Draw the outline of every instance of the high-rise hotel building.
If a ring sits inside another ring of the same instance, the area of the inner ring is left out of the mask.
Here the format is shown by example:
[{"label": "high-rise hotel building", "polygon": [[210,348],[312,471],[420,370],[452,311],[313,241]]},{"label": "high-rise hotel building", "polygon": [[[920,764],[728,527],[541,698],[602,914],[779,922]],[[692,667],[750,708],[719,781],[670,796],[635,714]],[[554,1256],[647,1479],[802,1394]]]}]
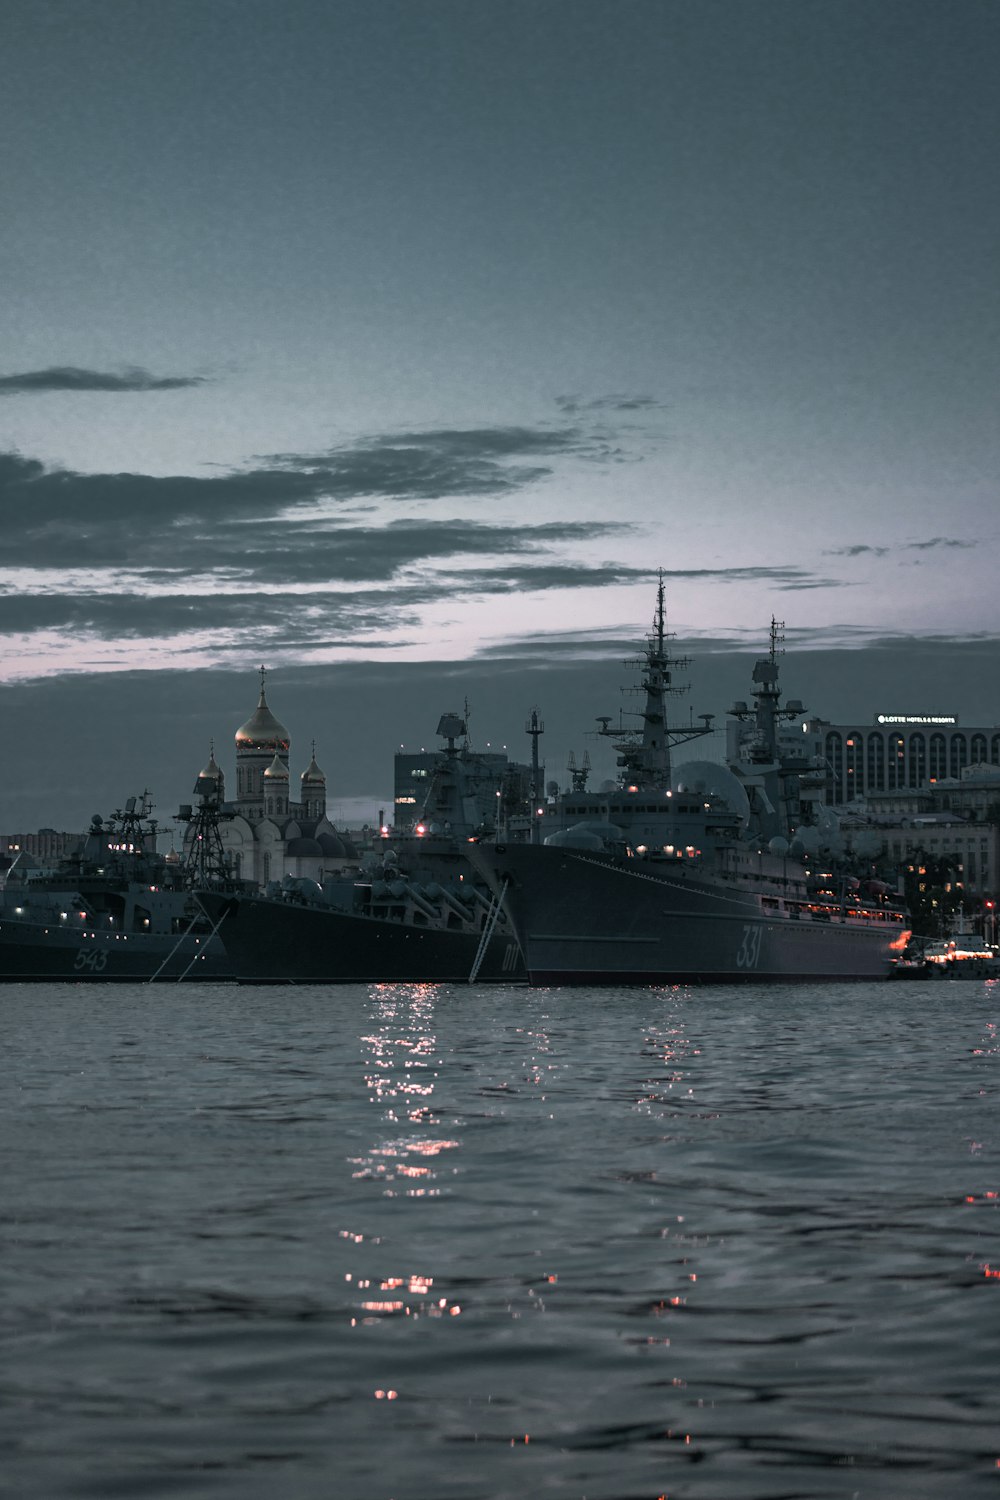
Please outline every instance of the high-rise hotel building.
[{"label": "high-rise hotel building", "polygon": [[827,803],[842,804],[862,797],[926,787],[944,780],[959,780],[970,766],[982,765],[1000,766],[1000,727],[962,727],[956,715],[938,714],[915,715],[877,714],[871,724],[833,724],[818,718],[806,719],[802,731],[810,737],[812,750],[826,761],[830,778],[826,796]]}]

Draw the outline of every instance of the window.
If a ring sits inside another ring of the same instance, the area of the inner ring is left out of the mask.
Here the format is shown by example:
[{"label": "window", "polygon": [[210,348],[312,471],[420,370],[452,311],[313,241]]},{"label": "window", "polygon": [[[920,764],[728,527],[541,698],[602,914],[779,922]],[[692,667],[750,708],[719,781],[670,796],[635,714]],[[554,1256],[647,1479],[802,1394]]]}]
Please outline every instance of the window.
[{"label": "window", "polygon": [[849,736],[846,742],[845,756],[846,766],[846,793],[849,798],[863,794],[864,790],[863,736],[857,734]]},{"label": "window", "polygon": [[925,736],[921,733],[913,733],[910,738],[910,745],[908,785],[912,788],[922,785],[926,779],[927,773],[926,746]]},{"label": "window", "polygon": [[929,774],[931,780],[939,780],[947,775],[946,752],[946,746],[944,734],[936,733],[930,737],[930,753]]},{"label": "window", "polygon": [[826,735],[825,744],[825,754],[832,773],[832,800],[837,801],[843,800],[843,758],[844,754],[842,738],[839,733],[831,732]]}]

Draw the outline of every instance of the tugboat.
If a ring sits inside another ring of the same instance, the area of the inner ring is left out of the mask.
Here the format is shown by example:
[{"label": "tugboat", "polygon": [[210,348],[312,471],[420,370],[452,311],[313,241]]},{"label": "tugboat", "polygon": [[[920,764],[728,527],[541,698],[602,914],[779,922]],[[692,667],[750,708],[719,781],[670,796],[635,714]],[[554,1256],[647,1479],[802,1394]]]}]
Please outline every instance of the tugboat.
[{"label": "tugboat", "polygon": [[769,651],[753,668],[753,708],[740,701],[731,710],[727,766],[697,760],[672,771],[670,748],[710,731],[711,716],[704,716],[704,728],[672,729],[665,708],[680,661],[670,655],[665,624],[663,577],[660,573],[653,626],[638,664],[645,698],[640,729],[612,728],[610,718],[597,721],[618,749],[619,781],[609,792],[588,792],[579,784],[556,799],[540,822],[537,843],[477,843],[469,853],[510,916],[533,985],[620,985],[888,978],[894,954],[903,950],[909,935],[902,900],[881,883],[847,872],[825,850],[820,808],[826,768],[780,734],[781,723],[802,717],[806,708],[794,699],[782,706],[778,682],[780,626],[772,618]]},{"label": "tugboat", "polygon": [[518,943],[492,894],[467,861],[468,840],[484,830],[469,821],[470,787],[481,787],[494,774],[470,748],[465,719],[454,713],[440,718],[438,733],[445,741],[412,829],[379,839],[379,847],[362,857],[358,870],[322,882],[290,876],[258,893],[199,889],[197,898],[220,934],[238,981],[244,985],[407,981],[414,982],[524,979]]},{"label": "tugboat", "polygon": [[95,815],[76,852],[53,868],[43,868],[23,854],[12,863],[0,894],[0,981],[170,981],[232,978],[232,965],[191,889],[196,874],[200,885],[209,877],[204,869],[196,871],[157,852],[158,825],[151,817],[153,805],[147,791],[107,818]]}]

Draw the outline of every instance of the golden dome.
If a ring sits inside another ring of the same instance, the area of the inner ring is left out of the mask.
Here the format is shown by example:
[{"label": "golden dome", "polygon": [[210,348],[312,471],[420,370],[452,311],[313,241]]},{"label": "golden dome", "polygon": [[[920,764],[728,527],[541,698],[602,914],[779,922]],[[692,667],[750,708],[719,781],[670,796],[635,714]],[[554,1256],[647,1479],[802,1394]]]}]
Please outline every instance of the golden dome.
[{"label": "golden dome", "polygon": [[238,749],[272,750],[276,753],[280,750],[288,751],[290,744],[290,733],[271,712],[266,701],[264,686],[265,669],[261,667],[261,688],[258,706],[251,718],[236,731],[235,740]]},{"label": "golden dome", "polygon": [[271,764],[263,773],[265,778],[289,780],[289,772],[277,753],[276,753]]},{"label": "golden dome", "polygon": [[312,751],[312,757],[310,762],[306,769],[301,773],[301,782],[325,782],[325,774],[317,765],[315,757],[315,742],[313,742]]}]

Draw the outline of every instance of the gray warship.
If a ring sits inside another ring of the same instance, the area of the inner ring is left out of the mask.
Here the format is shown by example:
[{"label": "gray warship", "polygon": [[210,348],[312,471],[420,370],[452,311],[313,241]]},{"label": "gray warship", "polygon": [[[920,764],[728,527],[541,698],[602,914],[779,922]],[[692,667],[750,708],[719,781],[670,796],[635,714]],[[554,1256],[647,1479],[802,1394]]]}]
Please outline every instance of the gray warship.
[{"label": "gray warship", "polygon": [[611,791],[587,792],[584,772],[546,810],[528,843],[481,842],[470,849],[470,859],[489,881],[508,912],[532,985],[648,985],[766,981],[866,980],[888,977],[910,934],[902,901],[885,883],[837,863],[826,847],[821,806],[826,768],[781,728],[807,712],[800,701],[782,702],[779,684],[780,626],[772,619],[769,652],[753,666],[753,707],[739,701],[730,711],[727,765],[695,760],[672,769],[671,749],[710,731],[711,715],[698,727],[670,728],[666,711],[677,668],[688,664],[672,656],[665,627],[663,578],[660,574],[652,629],[641,657],[629,664],[641,668],[641,727],[612,729],[610,718],[597,721],[616,745],[620,775]]},{"label": "gray warship", "polygon": [[504,806],[505,788],[469,745],[466,718],[449,712],[441,717],[437,732],[445,742],[410,827],[383,839],[362,857],[356,870],[321,882],[292,876],[256,892],[201,889],[197,897],[221,937],[239,983],[247,985],[409,981],[416,982],[466,981],[474,973],[481,981],[523,979],[523,963],[508,921],[468,860],[469,839],[482,832],[481,811],[484,800]]},{"label": "gray warship", "polygon": [[21,854],[13,861],[0,891],[0,981],[168,981],[232,979],[232,965],[203,910],[191,893],[193,884],[205,885],[212,877],[202,861],[192,864],[159,853],[149,793],[143,793],[106,818],[95,814],[74,855],[48,868]]}]

